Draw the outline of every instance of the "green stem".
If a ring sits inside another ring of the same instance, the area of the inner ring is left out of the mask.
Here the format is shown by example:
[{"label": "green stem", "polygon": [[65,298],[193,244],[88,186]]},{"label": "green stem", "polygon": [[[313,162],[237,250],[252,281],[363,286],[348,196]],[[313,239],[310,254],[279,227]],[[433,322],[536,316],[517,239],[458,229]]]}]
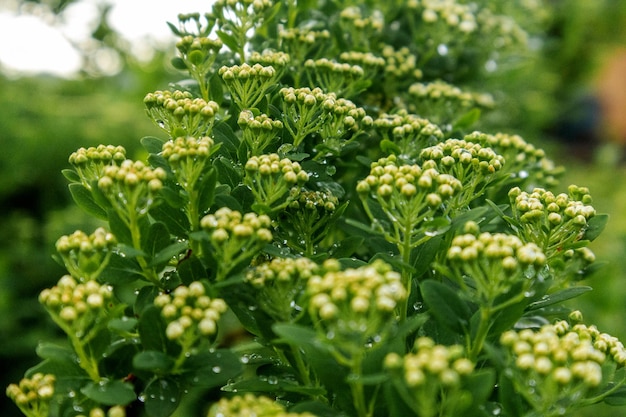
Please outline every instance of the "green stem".
[{"label": "green stem", "polygon": [[406,320],[408,312],[408,305],[410,297],[411,287],[412,287],[411,282],[412,275],[409,268],[412,244],[411,246],[411,227],[412,229],[411,219],[408,218],[404,226],[403,235],[403,240],[402,244],[398,244],[398,249],[401,255],[403,264],[401,275],[401,281],[407,293],[405,301],[400,304],[399,319],[400,323]]},{"label": "green stem", "polygon": [[490,321],[491,321],[492,310],[491,307],[484,307],[484,306],[480,308],[480,320],[478,330],[477,330],[475,339],[473,340],[471,349],[469,353],[469,359],[474,362],[482,350],[485,341],[488,334],[489,329],[491,325]]}]

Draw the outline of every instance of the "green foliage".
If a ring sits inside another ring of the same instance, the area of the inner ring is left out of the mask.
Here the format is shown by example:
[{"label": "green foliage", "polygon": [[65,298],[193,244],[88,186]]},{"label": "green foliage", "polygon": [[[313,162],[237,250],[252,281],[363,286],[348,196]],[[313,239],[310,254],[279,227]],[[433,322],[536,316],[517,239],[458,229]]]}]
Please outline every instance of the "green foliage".
[{"label": "green foliage", "polygon": [[141,415],[159,417],[174,415],[194,403],[192,391],[219,395],[215,401],[199,396],[196,405],[210,416],[260,415],[341,416],[470,416],[500,413],[511,416],[555,416],[597,403],[623,404],[626,350],[620,340],[581,323],[582,315],[563,304],[590,290],[578,282],[593,270],[594,255],[586,246],[602,232],[607,216],[596,214],[587,188],[570,186],[566,195],[549,192],[559,172],[543,152],[514,134],[470,132],[482,123],[482,111],[499,106],[491,98],[465,89],[495,57],[516,59],[532,32],[511,18],[528,11],[521,6],[505,15],[481,5],[450,2],[285,2],[216,1],[210,13],[181,15],[179,25],[169,25],[180,40],[174,65],[192,78],[145,97],[146,113],[167,137],[143,137],[146,159],[131,159],[123,148],[104,146],[81,148],[68,158],[72,169],[63,171],[75,204],[105,225],[91,234],[80,232],[60,237],[56,246],[67,273],[38,299],[69,342],[65,347],[43,342],[37,352],[42,361],[26,372],[24,380],[7,388],[7,394],[27,416]]}]

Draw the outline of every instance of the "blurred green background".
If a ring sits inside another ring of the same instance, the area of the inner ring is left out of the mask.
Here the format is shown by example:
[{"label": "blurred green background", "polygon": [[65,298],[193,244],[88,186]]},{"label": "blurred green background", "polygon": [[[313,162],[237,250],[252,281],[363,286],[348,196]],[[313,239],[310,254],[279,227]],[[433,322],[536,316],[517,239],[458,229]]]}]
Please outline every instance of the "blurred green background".
[{"label": "blurred green background", "polygon": [[[68,155],[79,147],[106,144],[124,145],[131,155],[141,152],[138,143],[142,136],[160,134],[144,114],[142,99],[147,92],[167,88],[168,83],[182,78],[168,64],[175,48],[160,49],[147,61],[138,62],[129,52],[129,44],[108,25],[107,10],[103,7],[98,21],[92,28],[89,46],[82,50],[84,70],[71,80],[47,76],[25,76],[0,69],[0,205],[2,212],[0,219],[0,358],[4,370],[0,376],[0,387],[18,381],[26,369],[37,362],[35,351],[38,341],[60,337],[37,301],[39,291],[54,284],[65,271],[51,259],[56,239],[77,229],[93,230],[93,221],[73,205],[60,171],[67,167]],[[587,282],[594,290],[571,303],[584,312],[587,323],[595,323],[600,329],[626,340],[626,213],[626,129],[623,125],[626,116],[626,2],[617,0],[546,0],[551,11],[541,41],[542,47],[521,70],[509,73],[499,84],[508,100],[515,103],[507,125],[493,128],[523,135],[527,140],[547,150],[550,157],[567,169],[557,192],[565,191],[569,183],[589,187],[597,210],[611,215],[607,229],[592,246],[598,260],[608,264]],[[116,53],[123,64],[115,75],[103,75],[92,60],[99,47]],[[69,4],[81,0],[13,1],[18,6],[37,4],[39,12],[59,17]],[[580,414],[598,417],[621,415],[625,410],[601,406]],[[19,416],[17,409],[3,394],[0,398],[0,411],[3,416]]]}]

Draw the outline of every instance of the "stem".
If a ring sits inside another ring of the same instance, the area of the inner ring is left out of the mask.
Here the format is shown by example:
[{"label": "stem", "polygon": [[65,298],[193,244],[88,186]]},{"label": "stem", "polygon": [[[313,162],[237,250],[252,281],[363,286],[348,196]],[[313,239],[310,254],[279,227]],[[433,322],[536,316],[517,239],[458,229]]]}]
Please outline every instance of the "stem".
[{"label": "stem", "polygon": [[469,354],[469,359],[474,362],[475,362],[478,355],[482,350],[483,345],[488,333],[490,326],[490,322],[492,311],[491,307],[480,307],[480,321],[478,329]]},{"label": "stem", "polygon": [[371,407],[368,407],[365,399],[364,385],[358,380],[362,373],[361,367],[362,359],[362,355],[358,354],[352,359],[351,373],[357,377],[353,380],[349,380],[349,384],[353,398],[353,403],[355,407],[358,417],[371,417],[373,413],[372,412]]},{"label": "stem", "polygon": [[406,320],[408,312],[408,304],[410,299],[411,287],[411,273],[409,269],[411,250],[411,230],[412,226],[410,218],[407,218],[404,226],[403,235],[403,240],[402,244],[398,244],[398,249],[401,255],[403,264],[401,275],[401,281],[407,293],[405,301],[400,304],[399,317],[400,324]]}]

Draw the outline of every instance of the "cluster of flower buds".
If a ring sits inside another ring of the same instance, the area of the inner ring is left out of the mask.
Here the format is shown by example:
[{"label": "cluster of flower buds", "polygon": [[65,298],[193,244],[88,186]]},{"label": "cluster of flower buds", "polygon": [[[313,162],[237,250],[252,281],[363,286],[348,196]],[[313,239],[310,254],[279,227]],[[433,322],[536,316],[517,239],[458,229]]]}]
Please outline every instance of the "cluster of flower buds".
[{"label": "cluster of flower buds", "polygon": [[56,249],[63,261],[70,275],[82,282],[96,279],[108,263],[112,250],[117,245],[117,240],[113,234],[100,227],[95,230],[90,236],[80,230],[68,235],[61,236],[56,243]]},{"label": "cluster of flower buds", "polygon": [[213,342],[217,334],[219,318],[227,309],[227,305],[224,300],[217,298],[211,299],[206,293],[204,285],[197,280],[187,286],[179,286],[171,294],[161,293],[154,300],[154,304],[161,309],[161,313],[166,323],[166,337],[177,342],[187,349],[194,345],[200,338],[207,337]]},{"label": "cluster of flower buds", "polygon": [[406,299],[407,292],[402,283],[400,274],[392,270],[389,265],[379,260],[361,267],[342,270],[337,260],[329,259],[323,263],[321,274],[310,277],[307,282],[307,293],[310,298],[309,305],[309,313],[315,325],[325,338],[343,350],[342,345],[348,345],[360,349],[371,343],[378,343],[387,336],[389,325],[395,318],[395,312]]},{"label": "cluster of flower buds", "polygon": [[323,113],[322,103],[326,102],[327,96],[319,87],[312,89],[305,87],[301,88],[285,87],[279,90],[279,94],[282,98],[284,119],[285,126],[292,136],[293,140],[293,146],[297,148],[306,136],[317,131],[319,127],[323,125],[323,118],[319,116]]},{"label": "cluster of flower buds", "polygon": [[471,374],[474,370],[475,364],[465,357],[463,348],[459,345],[446,346],[437,344],[429,337],[420,337],[415,341],[413,351],[403,357],[395,353],[391,353],[386,356],[384,362],[385,369],[391,374],[394,381],[394,385],[401,393],[401,398],[405,399],[408,406],[416,410],[418,416],[449,415],[441,412],[450,406],[447,401],[454,401],[458,391],[462,386],[463,378]]},{"label": "cluster of flower buds", "polygon": [[255,115],[252,111],[246,109],[241,111],[238,118],[238,124],[242,129],[242,137],[248,148],[250,155],[259,155],[276,137],[283,128],[283,122],[279,120],[275,120],[264,114]]},{"label": "cluster of flower buds", "polygon": [[66,274],[58,281],[57,285],[49,289],[44,289],[39,296],[39,301],[50,313],[55,320],[65,330],[72,329],[72,334],[89,330],[90,326],[96,323],[106,313],[113,298],[113,288],[108,285],[102,285],[94,280],[80,282]]},{"label": "cluster of flower buds", "polygon": [[176,43],[176,47],[180,53],[183,60],[190,71],[196,71],[206,73],[210,69],[223,45],[221,39],[212,39],[205,36],[201,36],[185,35]]},{"label": "cluster of flower buds", "polygon": [[191,13],[182,13],[178,14],[178,26],[174,33],[179,36],[191,35],[201,37],[207,37],[211,32],[214,26],[215,21],[210,13],[201,14],[197,12],[193,12]]},{"label": "cluster of flower buds", "polygon": [[353,65],[357,65],[363,69],[365,78],[373,79],[377,73],[383,69],[386,63],[385,59],[370,52],[349,51],[347,52],[342,52],[339,57],[340,62],[345,62]]},{"label": "cluster of flower buds", "polygon": [[373,125],[385,144],[391,149],[384,149],[390,151],[397,155],[401,155],[412,160],[417,160],[421,149],[439,143],[443,138],[443,133],[439,127],[428,120],[413,114],[408,113],[404,108],[393,113],[384,113],[374,120]]},{"label": "cluster of flower buds", "polygon": [[245,109],[254,108],[263,99],[270,88],[276,85],[281,73],[273,66],[264,66],[258,63],[251,65],[244,63],[240,65],[222,66],[217,72],[222,78],[229,90],[233,100],[240,109]]},{"label": "cluster of flower buds", "polygon": [[154,123],[167,133],[170,137],[175,138],[181,136],[187,136],[198,137],[208,135],[212,128],[215,116],[219,109],[218,103],[211,101],[207,101],[201,98],[194,98],[190,92],[176,90],[174,91],[156,91],[145,96],[144,101],[147,113]]},{"label": "cluster of flower buds", "polygon": [[338,155],[344,146],[356,137],[356,132],[373,125],[373,120],[362,107],[357,107],[352,101],[342,98],[337,98],[336,93],[328,93],[322,102],[321,108],[324,114],[320,117],[323,121],[318,133],[322,141],[323,149],[318,149],[323,152]]},{"label": "cluster of flower buds", "polygon": [[385,24],[384,16],[381,10],[377,6],[375,9],[367,10],[357,5],[353,5],[344,8],[339,15],[339,22],[345,41],[347,41],[352,49],[359,50],[372,50],[377,40],[381,38]]},{"label": "cluster of flower buds", "polygon": [[152,168],[141,161],[135,161],[127,159],[119,165],[110,165],[105,168],[101,177],[98,181],[98,186],[111,203],[118,213],[124,218],[128,218],[131,212],[134,217],[138,213],[145,214],[150,207],[154,202],[154,195],[162,189],[164,181],[167,175],[165,170],[162,167]]},{"label": "cluster of flower buds", "polygon": [[384,72],[386,76],[399,81],[412,81],[421,79],[423,76],[421,69],[417,68],[417,61],[416,56],[408,47],[402,47],[397,50],[392,45],[386,45],[382,50],[382,55],[386,62],[384,69]]},{"label": "cluster of flower buds", "polygon": [[33,417],[45,417],[49,416],[50,403],[55,392],[55,387],[56,377],[51,374],[34,373],[32,376],[23,378],[18,384],[11,384],[7,387],[6,392],[7,396],[15,403],[26,416]]},{"label": "cluster of flower buds", "polygon": [[[501,170],[505,162],[504,158],[496,153],[491,148],[483,147],[480,144],[457,139],[449,139],[436,145],[423,149],[420,153],[420,158],[425,161],[434,161],[436,169],[440,172],[452,175],[463,183],[463,191],[456,195],[454,205],[458,208],[466,207],[474,199],[478,197],[486,186],[495,178],[495,174]],[[425,168],[429,165],[425,162],[421,165]]]},{"label": "cluster of flower buds", "polygon": [[[616,338],[605,333],[600,333],[594,326],[588,327],[582,324],[571,325],[566,321],[560,321],[553,324],[546,324],[537,331],[526,329],[519,331],[511,330],[502,334],[500,341],[508,353],[508,368],[516,390],[538,411],[542,411],[546,415],[556,407],[580,402],[590,391],[604,383],[608,383],[612,375],[604,374],[603,367],[607,361],[611,360],[620,367],[626,366],[626,351],[623,344]],[[569,316],[576,315],[581,316],[579,312],[574,312]]]},{"label": "cluster of flower buds", "polygon": [[91,409],[87,414],[79,414],[75,417],[126,417],[126,411],[124,407],[120,406],[114,406],[109,408],[106,412],[105,410],[99,407]]},{"label": "cluster of flower buds", "polygon": [[298,305],[299,301],[303,294],[306,282],[315,272],[318,267],[316,263],[307,258],[275,258],[270,261],[257,265],[246,274],[246,280],[260,292],[257,299],[260,308],[276,321],[281,322],[288,322],[295,318],[301,313],[302,307]]},{"label": "cluster of flower buds", "polygon": [[408,91],[410,96],[416,99],[410,102],[415,108],[410,109],[420,114],[427,114],[436,124],[445,125],[454,121],[458,116],[473,108],[492,108],[494,104],[492,96],[488,94],[482,94],[464,91],[458,87],[440,80],[427,83],[415,83],[410,86]]},{"label": "cluster of flower buds", "polygon": [[251,11],[255,13],[260,13],[273,6],[273,2],[270,0],[216,0],[214,3],[214,13],[218,9],[224,8],[229,9],[236,11],[242,11],[246,12]]},{"label": "cluster of flower buds", "polygon": [[266,215],[258,215],[254,213],[248,213],[244,215],[227,207],[222,207],[213,214],[206,215],[201,220],[201,226],[209,235],[209,241],[215,253],[215,257],[218,261],[218,281],[224,279],[229,271],[243,261],[250,258],[259,253],[264,245],[271,242],[273,238],[271,230],[271,219]]},{"label": "cluster of flower buds", "polygon": [[352,65],[348,63],[340,63],[326,58],[315,59],[307,59],[303,65],[306,70],[312,85],[320,86],[324,91],[333,92],[339,95],[346,96],[350,96],[356,92],[358,88],[357,82],[361,80],[365,75],[363,68],[358,65]]},{"label": "cluster of flower buds", "polygon": [[462,190],[462,183],[451,175],[441,173],[434,168],[424,169],[417,164],[410,165],[400,163],[394,154],[372,163],[370,173],[365,179],[358,182],[356,188],[370,218],[375,221],[376,217],[371,212],[368,205],[368,196],[378,201],[395,231],[388,236],[396,243],[397,237],[409,235],[416,237],[425,231],[420,227],[426,219],[433,217],[439,211],[447,212],[450,208],[444,205]]},{"label": "cluster of flower buds", "polygon": [[[529,279],[530,266],[535,275],[546,262],[546,256],[535,243],[524,243],[517,236],[501,233],[479,232],[478,225],[474,222],[468,222],[464,227],[466,233],[454,237],[447,253],[447,258],[454,278],[465,291],[475,292],[475,298],[486,305],[490,305],[499,296],[507,293],[513,285],[519,282],[525,282],[527,289],[532,283]],[[471,284],[467,285],[467,280],[471,280]]]},{"label": "cluster of flower buds", "polygon": [[[519,25],[518,21],[510,15],[493,13],[490,9],[485,7],[479,11],[476,17],[480,28],[480,32],[483,40],[494,46],[496,49],[501,50],[515,46],[517,47],[527,45],[528,41],[528,34],[523,27]],[[524,6],[529,7],[531,2],[525,2]]]},{"label": "cluster of flower buds", "polygon": [[522,191],[518,186],[509,191],[509,196],[514,218],[520,223],[517,232],[522,240],[536,243],[545,253],[549,259],[561,256],[570,245],[582,239],[589,220],[597,213],[591,204],[591,197],[587,188],[571,185],[568,189],[568,194],[562,193],[556,195],[542,188],[536,188],[531,192]]},{"label": "cluster of flower buds", "polygon": [[248,59],[249,62],[253,64],[259,64],[263,66],[269,66],[273,67],[279,71],[286,67],[290,62],[290,56],[284,52],[267,49],[260,52],[256,51],[252,51]]},{"label": "cluster of flower buds", "polygon": [[410,3],[415,8],[419,7],[421,11],[421,20],[425,23],[431,25],[438,24],[442,24],[446,26],[446,30],[437,33],[460,33],[468,35],[479,30],[476,13],[476,5],[463,4],[454,0],[422,0],[424,1]]},{"label": "cluster of flower buds", "polygon": [[290,202],[281,214],[279,232],[285,233],[280,236],[289,243],[289,247],[304,256],[313,256],[317,251],[317,245],[328,237],[337,218],[342,213],[345,206],[339,204],[338,198],[330,193],[321,191],[309,191],[292,189],[293,194],[289,198]]},{"label": "cluster of flower buds", "polygon": [[230,398],[222,398],[209,409],[208,417],[239,417],[243,416],[250,417],[254,416],[265,417],[316,417],[309,413],[293,413],[289,412],[281,405],[275,401],[263,396],[256,396],[253,394],[249,393],[242,396],[237,396]]},{"label": "cluster of flower buds", "polygon": [[278,39],[282,50],[290,56],[294,68],[300,68],[306,58],[310,56],[310,52],[317,48],[322,47],[326,44],[330,44],[330,40],[331,36],[329,30],[313,30],[309,28],[299,28],[284,28],[278,31]]},{"label": "cluster of flower buds", "polygon": [[546,182],[550,183],[554,181],[553,177],[558,175],[553,162],[546,158],[544,150],[537,148],[533,145],[525,141],[521,136],[512,134],[498,133],[493,135],[476,131],[464,136],[464,140],[470,142],[479,143],[484,147],[488,147],[504,157],[506,163],[502,171],[502,174],[512,178],[510,180],[517,181],[528,178],[529,180]]},{"label": "cluster of flower buds", "polygon": [[209,158],[217,149],[212,138],[206,136],[197,138],[190,136],[185,137],[181,137],[165,142],[162,147],[161,155],[166,159],[178,182],[184,189],[189,190],[193,188],[196,182],[204,171],[206,162]]},{"label": "cluster of flower buds", "polygon": [[369,16],[364,16],[361,9],[357,6],[351,6],[343,9],[340,14],[340,17],[344,23],[349,23],[356,29],[360,31],[367,31],[367,33],[380,32],[383,30],[385,24],[383,15],[379,11],[375,11]]},{"label": "cluster of flower buds", "polygon": [[277,202],[283,198],[289,191],[293,187],[299,187],[308,181],[309,177],[308,173],[302,169],[299,163],[286,158],[282,158],[277,154],[273,153],[267,155],[253,156],[246,162],[243,183],[250,187],[257,203],[271,208]]},{"label": "cluster of flower buds", "polygon": [[69,158],[69,162],[74,168],[79,177],[82,184],[89,190],[91,190],[91,183],[100,178],[105,167],[112,164],[118,164],[126,159],[126,152],[125,148],[121,146],[105,145],[98,145],[97,147],[81,148],[71,154]]}]

